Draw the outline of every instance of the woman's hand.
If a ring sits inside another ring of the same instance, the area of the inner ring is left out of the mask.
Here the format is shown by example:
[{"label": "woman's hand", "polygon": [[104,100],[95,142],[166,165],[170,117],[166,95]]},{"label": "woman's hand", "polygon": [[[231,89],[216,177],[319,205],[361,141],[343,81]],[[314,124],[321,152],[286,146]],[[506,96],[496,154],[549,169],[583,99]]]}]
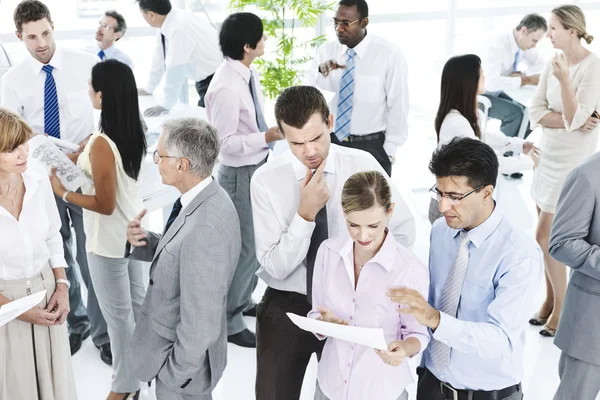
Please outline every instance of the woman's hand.
[{"label": "woman's hand", "polygon": [[533,150],[537,149],[534,144],[533,142],[525,141],[523,144],[523,153],[527,155]]},{"label": "woman's hand", "polygon": [[552,61],[553,74],[561,84],[569,81],[570,77],[568,63],[565,55],[562,53],[556,55]]},{"label": "woman's hand", "polygon": [[404,347],[404,342],[401,340],[397,340],[392,342],[388,346],[388,350],[384,351],[376,349],[375,351],[382,361],[391,366],[396,367],[402,364],[406,356],[406,351]]},{"label": "woman's hand", "polygon": [[540,153],[540,149],[534,146],[533,151],[531,151],[529,155],[532,159],[534,163],[534,169],[538,166],[541,155]]},{"label": "woman's hand", "polygon": [[582,131],[586,132],[590,132],[595,129],[597,125],[600,120],[594,117],[589,117],[584,124],[580,129]]},{"label": "woman's hand", "polygon": [[29,323],[35,325],[45,326],[46,327],[56,325],[57,317],[56,313],[52,313],[38,306],[35,306],[26,312],[20,315],[18,319],[24,322]]},{"label": "woman's hand", "polygon": [[331,323],[333,323],[343,325],[348,325],[347,321],[345,321],[338,317],[330,310],[326,308],[322,307],[317,307],[317,309],[321,315],[321,316],[316,319],[318,320]]},{"label": "woman's hand", "polygon": [[59,325],[64,323],[70,310],[68,290],[67,286],[63,284],[57,284],[56,289],[49,302],[47,307],[47,311],[54,314],[56,318],[55,324]]},{"label": "woman's hand", "polygon": [[64,186],[56,174],[56,169],[52,169],[52,174],[50,178],[50,182],[53,190],[56,195],[61,198],[65,194],[66,190]]}]

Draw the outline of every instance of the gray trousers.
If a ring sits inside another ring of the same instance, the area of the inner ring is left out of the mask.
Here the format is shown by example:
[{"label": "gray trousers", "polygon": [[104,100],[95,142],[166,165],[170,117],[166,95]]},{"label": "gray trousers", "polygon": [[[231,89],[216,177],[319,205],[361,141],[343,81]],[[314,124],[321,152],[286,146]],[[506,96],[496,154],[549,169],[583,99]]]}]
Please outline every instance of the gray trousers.
[{"label": "gray trousers", "polygon": [[[102,315],[90,277],[85,246],[86,238],[83,225],[82,209],[74,204],[66,203],[60,198],[55,196],[56,203],[62,224],[60,232],[63,240],[64,255],[68,266],[66,274],[70,284],[69,294],[70,310],[67,319],[70,333],[83,334],[89,329],[95,346],[99,346],[109,343],[106,323]],[[78,268],[88,292],[87,299],[87,310],[83,302],[80,281],[77,276]],[[73,239],[71,225],[75,231],[76,253],[76,259],[73,250]]]},{"label": "gray trousers", "polygon": [[[525,106],[514,100],[502,91],[495,92],[488,92],[484,93],[484,96],[491,100],[492,106],[489,111],[489,118],[499,119],[502,122],[500,130],[507,136],[512,137],[517,137],[519,132],[524,114],[526,110]],[[531,131],[529,125],[524,137],[527,137]]]},{"label": "gray trousers", "polygon": [[[331,400],[325,396],[321,390],[318,384],[317,385],[314,400]],[[405,390],[400,396],[397,400],[408,400],[408,392]],[[376,398],[375,396],[372,398]]]},{"label": "gray trousers", "polygon": [[189,395],[182,395],[174,392],[169,388],[161,381],[157,377],[156,382],[156,388],[155,392],[157,400],[212,400],[212,394],[206,395],[193,396]]},{"label": "gray trousers", "polygon": [[227,301],[227,332],[228,336],[236,334],[247,328],[243,318],[242,312],[256,306],[251,297],[259,279],[255,274],[259,267],[255,249],[255,242],[250,195],[250,181],[256,169],[265,163],[266,159],[255,165],[240,167],[232,167],[220,165],[218,175],[218,181],[220,185],[229,195],[237,211],[240,222],[242,245],[240,256],[228,294]]},{"label": "gray trousers", "polygon": [[143,279],[143,262],[121,258],[107,258],[88,252],[88,258],[91,277],[95,287],[100,307],[107,323],[113,357],[113,363],[114,379],[112,383],[112,391],[119,393],[136,392],[140,387],[140,383],[126,361],[125,352],[128,351],[135,326],[135,322],[139,317],[145,294]]},{"label": "gray trousers", "polygon": [[575,399],[588,400],[594,400],[600,393],[600,365],[594,365],[570,356],[562,351],[559,362],[559,369],[560,383],[553,400],[570,400]]}]

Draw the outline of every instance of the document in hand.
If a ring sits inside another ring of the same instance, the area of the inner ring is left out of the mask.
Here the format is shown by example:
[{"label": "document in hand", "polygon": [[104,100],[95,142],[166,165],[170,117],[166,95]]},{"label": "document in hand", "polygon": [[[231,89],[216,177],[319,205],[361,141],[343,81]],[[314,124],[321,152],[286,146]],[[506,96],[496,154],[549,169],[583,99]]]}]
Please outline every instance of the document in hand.
[{"label": "document in hand", "polygon": [[306,331],[319,334],[324,336],[331,337],[353,343],[366,346],[374,349],[387,350],[387,344],[382,328],[367,328],[342,325],[321,321],[304,317],[291,313],[286,314],[292,321],[296,325],[300,328]]},{"label": "document in hand", "polygon": [[39,304],[44,298],[46,294],[46,290],[27,296],[11,302],[0,307],[0,326],[2,326],[13,320],[30,309]]}]

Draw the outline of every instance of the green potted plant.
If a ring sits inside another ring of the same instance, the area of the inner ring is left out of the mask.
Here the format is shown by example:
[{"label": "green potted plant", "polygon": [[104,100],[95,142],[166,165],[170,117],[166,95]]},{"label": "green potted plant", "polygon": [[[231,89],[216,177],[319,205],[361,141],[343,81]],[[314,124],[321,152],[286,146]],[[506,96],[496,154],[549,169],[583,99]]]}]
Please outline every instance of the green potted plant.
[{"label": "green potted plant", "polygon": [[[272,40],[276,40],[276,53],[274,58],[267,57],[256,60],[257,66],[261,73],[261,82],[264,95],[270,99],[275,99],[283,89],[300,83],[300,67],[313,57],[307,56],[307,51],[325,42],[325,35],[318,36],[306,41],[301,41],[295,34],[296,24],[298,20],[302,27],[309,28],[314,27],[319,21],[319,17],[328,10],[332,9],[335,3],[328,3],[321,0],[231,0],[230,7],[236,10],[242,10],[248,7],[255,7],[259,10],[263,11],[269,16],[263,19],[264,32]],[[285,27],[286,18],[291,19],[291,26]]]}]

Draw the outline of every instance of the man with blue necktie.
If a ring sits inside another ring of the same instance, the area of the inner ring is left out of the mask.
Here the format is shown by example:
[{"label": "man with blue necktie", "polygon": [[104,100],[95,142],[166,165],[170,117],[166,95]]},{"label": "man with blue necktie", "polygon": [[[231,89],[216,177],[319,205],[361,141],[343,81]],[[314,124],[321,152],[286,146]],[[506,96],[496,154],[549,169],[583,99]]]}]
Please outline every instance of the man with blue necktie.
[{"label": "man with blue necktie", "polygon": [[542,252],[534,240],[526,234],[514,228],[499,210],[493,198],[498,172],[498,160],[493,148],[479,140],[459,136],[433,153],[429,168],[436,177],[436,183],[430,190],[444,216],[433,224],[430,237],[429,267],[430,271],[430,293],[428,301],[412,289],[392,288],[387,291],[393,302],[400,303],[399,312],[413,315],[418,322],[430,328],[432,338],[422,357],[417,394],[417,400],[521,400],[523,396],[521,385],[524,373],[523,360],[527,322],[533,299],[542,280],[543,260]]},{"label": "man with blue necktie", "polygon": [[[537,44],[544,36],[548,28],[546,20],[538,14],[530,14],[525,16],[513,30],[491,39],[486,44],[486,55],[482,57],[487,91],[484,95],[489,98],[492,103],[488,117],[502,120],[501,130],[507,137],[518,137],[523,117],[526,110],[525,106],[512,99],[506,92],[528,85],[536,86],[539,81],[540,73],[545,66],[545,61],[536,48]],[[530,134],[531,130],[528,126],[524,135],[524,139]]]},{"label": "man with blue necktie", "polygon": [[114,11],[106,11],[104,15],[100,20],[95,35],[96,44],[85,48],[85,50],[97,55],[102,62],[108,59],[115,59],[127,65],[133,70],[133,62],[130,56],[121,50],[116,46],[116,42],[120,40],[125,35],[127,28],[126,22],[123,16],[119,12]]},{"label": "man with blue necktie", "polygon": [[341,0],[338,5],[335,16],[332,21],[338,40],[326,43],[319,49],[311,70],[307,72],[305,83],[337,94],[329,105],[335,120],[335,128],[331,135],[331,143],[366,151],[372,154],[390,176],[397,149],[406,141],[408,134],[407,116],[409,107],[406,60],[401,50],[394,44],[380,37],[367,32],[368,20],[368,6],[365,0]]},{"label": "man with blue necktie", "polygon": [[[24,43],[31,56],[16,65],[3,76],[1,82],[0,106],[12,110],[25,119],[32,128],[34,133],[45,134],[79,145],[81,151],[94,130],[93,111],[88,94],[88,81],[97,57],[83,51],[64,48],[56,45],[53,38],[54,28],[49,10],[42,2],[35,0],[25,0],[18,5],[14,13],[14,19],[17,37]],[[100,350],[101,359],[108,364],[113,364],[106,324],[99,307],[89,274],[81,208],[69,203],[65,199],[55,198],[62,223],[61,233],[67,264],[67,277],[71,285],[69,290],[70,310],[67,319],[69,325],[71,353],[76,353],[80,348],[83,340],[91,334],[93,342]],[[78,266],[88,290],[87,311],[82,299],[81,289],[76,271]],[[73,239],[77,241],[76,261],[72,248]],[[75,239],[72,235],[72,226],[75,232]]]}]

